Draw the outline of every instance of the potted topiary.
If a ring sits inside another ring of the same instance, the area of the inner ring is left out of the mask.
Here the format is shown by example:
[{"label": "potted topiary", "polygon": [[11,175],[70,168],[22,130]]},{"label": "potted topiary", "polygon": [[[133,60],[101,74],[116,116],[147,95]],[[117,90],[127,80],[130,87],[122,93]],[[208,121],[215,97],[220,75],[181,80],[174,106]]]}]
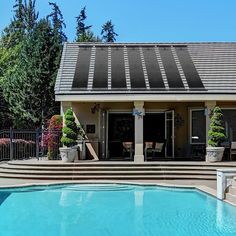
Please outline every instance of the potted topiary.
[{"label": "potted topiary", "polygon": [[70,108],[65,112],[64,119],[64,126],[62,130],[63,134],[61,141],[64,146],[65,147],[61,147],[60,150],[61,158],[63,162],[72,162],[75,160],[77,153],[78,155],[77,149],[77,145],[76,147],[77,141],[78,129],[76,124],[75,122],[75,118],[73,114],[72,108]]},{"label": "potted topiary", "polygon": [[214,162],[221,161],[223,156],[224,151],[224,147],[221,146],[222,142],[226,141],[225,140],[225,130],[223,122],[223,116],[222,112],[220,108],[216,106],[213,111],[211,118],[210,129],[208,132],[208,137],[209,135],[208,142],[208,146],[206,149],[206,154],[207,152],[206,159],[206,160],[210,162]]}]

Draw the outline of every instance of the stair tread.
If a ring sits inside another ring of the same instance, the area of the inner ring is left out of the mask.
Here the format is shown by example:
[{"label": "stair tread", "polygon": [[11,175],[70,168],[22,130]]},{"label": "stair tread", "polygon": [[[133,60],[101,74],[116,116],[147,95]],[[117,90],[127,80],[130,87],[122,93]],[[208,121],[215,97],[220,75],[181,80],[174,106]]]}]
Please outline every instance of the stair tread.
[{"label": "stair tread", "polygon": [[178,161],[174,162],[160,161],[150,162],[140,163],[136,163],[132,161],[128,162],[118,162],[106,161],[108,162],[101,161],[81,162],[68,163],[64,163],[60,161],[42,161],[28,162],[27,164],[26,160],[23,164],[21,161],[11,161],[7,163],[10,165],[37,166],[60,166],[58,167],[65,166],[133,166],[181,166],[185,166],[204,167],[208,166],[209,167],[222,168],[227,167],[225,168],[232,167],[236,167],[236,163],[216,163],[196,162],[186,162]]},{"label": "stair tread", "polygon": [[16,169],[35,170],[43,169],[46,170],[72,170],[76,169],[81,170],[97,169],[101,170],[112,169],[116,170],[117,169],[125,169],[129,170],[140,169],[138,170],[146,169],[150,169],[163,170],[167,169],[169,170],[173,169],[186,170],[203,170],[201,169],[212,171],[216,171],[216,168],[212,167],[187,167],[183,166],[185,167],[177,166],[178,167],[172,166],[88,166],[90,167],[84,166],[69,166],[71,167],[59,166],[58,167],[50,166],[13,166],[5,164],[3,165],[1,165],[0,168],[5,169]]},{"label": "stair tread", "polygon": [[76,176],[72,176],[64,175],[66,176],[59,175],[61,176],[53,175],[55,176],[49,175],[42,175],[44,176],[38,175],[20,175],[14,174],[16,175],[6,174],[0,173],[0,177],[4,178],[30,178],[37,179],[35,178],[42,179],[76,179],[74,178],[83,179],[89,179],[87,178],[93,179],[97,179],[101,178],[106,179],[148,179],[156,178],[165,179],[173,178],[180,179],[193,179],[191,178],[198,179],[209,179],[213,180],[217,179],[213,176],[212,176],[196,175],[198,176],[192,175],[187,175],[183,176],[175,175],[167,175],[169,176],[161,175],[154,175],[150,176],[144,175],[126,176],[120,175],[112,176],[114,175],[102,175],[96,176],[98,175],[94,175],[82,176],[84,175]]},{"label": "stair tread", "polygon": [[84,171],[80,172],[79,170],[77,171],[61,171],[57,170],[57,171],[46,170],[40,171],[42,170],[17,170],[11,169],[13,170],[7,169],[0,169],[0,173],[16,173],[35,174],[39,174],[37,173],[44,174],[86,174],[90,173],[103,174],[109,174],[107,173],[114,174],[135,174],[139,173],[146,174],[150,173],[157,174],[166,174],[170,173],[187,174],[185,173],[194,174],[199,174],[214,175],[215,177],[216,173],[208,171],[194,171],[190,170],[180,171],[181,170],[162,171],[144,170],[146,171],[138,170],[133,170],[129,172],[122,170],[118,170],[114,171],[112,170],[100,171],[96,170],[90,171]]}]

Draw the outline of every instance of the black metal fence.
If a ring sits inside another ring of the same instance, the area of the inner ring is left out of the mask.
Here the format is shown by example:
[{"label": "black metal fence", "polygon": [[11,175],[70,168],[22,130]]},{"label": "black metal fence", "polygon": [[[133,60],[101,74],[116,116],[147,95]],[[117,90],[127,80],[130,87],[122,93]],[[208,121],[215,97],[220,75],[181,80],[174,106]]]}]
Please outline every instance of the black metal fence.
[{"label": "black metal fence", "polygon": [[59,147],[61,146],[60,140],[61,136],[61,132],[57,131],[35,129],[37,130],[17,130],[11,129],[9,130],[4,130],[0,131],[0,161],[15,160],[19,160],[24,159],[48,157],[48,159],[55,160],[60,159],[59,151]]}]

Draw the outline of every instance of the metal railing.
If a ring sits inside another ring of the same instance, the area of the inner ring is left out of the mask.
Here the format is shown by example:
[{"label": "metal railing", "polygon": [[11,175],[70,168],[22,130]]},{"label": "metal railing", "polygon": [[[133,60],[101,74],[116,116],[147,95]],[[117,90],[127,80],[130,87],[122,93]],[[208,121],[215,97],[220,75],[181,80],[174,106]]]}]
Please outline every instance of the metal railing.
[{"label": "metal railing", "polygon": [[5,130],[0,131],[0,161],[17,160],[33,158],[39,158],[44,156],[48,156],[48,158],[53,160],[60,159],[59,152],[61,133],[62,132],[56,131],[42,130],[38,129],[34,130],[18,130],[11,129]]}]

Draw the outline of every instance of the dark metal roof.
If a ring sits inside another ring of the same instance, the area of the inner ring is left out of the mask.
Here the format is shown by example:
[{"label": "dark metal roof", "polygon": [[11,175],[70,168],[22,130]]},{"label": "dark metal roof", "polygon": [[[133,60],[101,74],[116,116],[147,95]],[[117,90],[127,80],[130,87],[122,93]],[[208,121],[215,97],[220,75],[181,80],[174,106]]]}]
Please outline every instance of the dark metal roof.
[{"label": "dark metal roof", "polygon": [[61,63],[57,78],[55,89],[57,95],[61,94],[110,93],[196,93],[236,93],[236,43],[178,43],[162,44],[158,43],[148,44],[129,43],[125,44],[113,43],[65,43]]}]

